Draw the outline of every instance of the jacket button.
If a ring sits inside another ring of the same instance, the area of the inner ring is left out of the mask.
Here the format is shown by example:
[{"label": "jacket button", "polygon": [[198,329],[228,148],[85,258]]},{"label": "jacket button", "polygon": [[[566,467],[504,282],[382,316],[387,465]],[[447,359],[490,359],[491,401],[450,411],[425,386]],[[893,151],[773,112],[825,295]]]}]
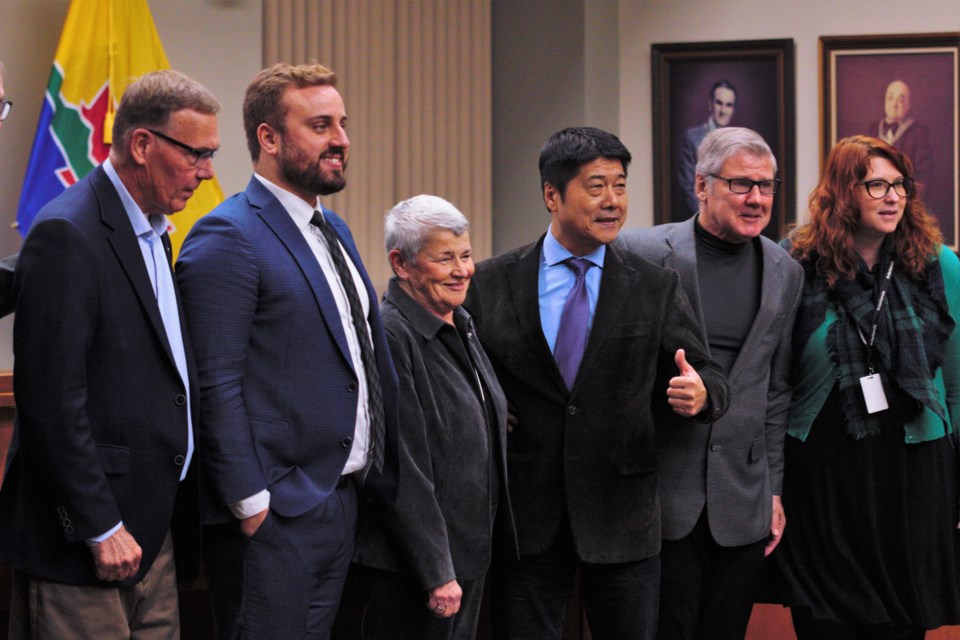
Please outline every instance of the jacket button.
[{"label": "jacket button", "polygon": [[719,452],[722,448],[722,446],[718,444],[711,444],[710,446],[710,450],[714,452]]},{"label": "jacket button", "polygon": [[350,447],[352,443],[352,438],[350,437],[346,437],[342,439],[340,443],[343,448],[350,448]]},{"label": "jacket button", "polygon": [[346,385],[346,389],[350,392],[356,392],[358,389],[358,384],[355,382],[351,382]]},{"label": "jacket button", "polygon": [[67,513],[64,505],[59,505],[57,508],[58,513],[62,515],[62,516],[66,516]]},{"label": "jacket button", "polygon": [[73,534],[74,532],[74,527],[68,525],[64,527],[64,532],[69,535]]},{"label": "jacket button", "polygon": [[177,394],[175,398],[175,402],[178,406],[182,406],[186,404],[186,396],[183,394]]},{"label": "jacket button", "polygon": [[577,413],[577,409],[575,406],[571,405],[567,407],[567,411],[568,415],[574,415]]},{"label": "jacket button", "polygon": [[177,466],[181,466],[184,464],[185,460],[185,456],[181,454],[179,454],[175,456],[174,460],[174,464]]}]

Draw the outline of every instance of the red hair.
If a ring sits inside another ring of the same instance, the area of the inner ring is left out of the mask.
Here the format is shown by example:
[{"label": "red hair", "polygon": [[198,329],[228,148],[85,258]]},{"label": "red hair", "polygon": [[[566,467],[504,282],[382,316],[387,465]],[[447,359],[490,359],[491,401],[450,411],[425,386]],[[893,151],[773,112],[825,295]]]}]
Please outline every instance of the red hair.
[{"label": "red hair", "polygon": [[[857,255],[853,247],[853,238],[859,227],[860,215],[856,185],[865,178],[870,168],[871,158],[878,157],[887,159],[906,177],[913,177],[912,164],[908,157],[892,146],[876,138],[859,135],[840,140],[830,152],[819,183],[809,197],[809,222],[790,233],[791,254],[799,260],[815,260],[818,275],[825,278],[831,289],[839,279],[854,279],[857,269]],[[936,219],[928,213],[916,191],[908,198],[903,216],[892,236],[897,263],[912,277],[921,279],[930,260],[936,253],[942,238]]]}]

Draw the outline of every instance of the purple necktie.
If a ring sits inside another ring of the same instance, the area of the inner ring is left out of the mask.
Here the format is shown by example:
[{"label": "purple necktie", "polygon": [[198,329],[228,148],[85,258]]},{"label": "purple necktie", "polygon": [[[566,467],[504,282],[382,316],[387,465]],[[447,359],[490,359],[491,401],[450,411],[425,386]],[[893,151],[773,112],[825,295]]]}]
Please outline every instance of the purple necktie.
[{"label": "purple necktie", "polygon": [[585,280],[586,272],[594,264],[585,258],[570,258],[563,263],[575,273],[575,281],[565,302],[562,310],[554,353],[555,359],[568,389],[572,390],[586,346],[589,317],[589,304]]}]

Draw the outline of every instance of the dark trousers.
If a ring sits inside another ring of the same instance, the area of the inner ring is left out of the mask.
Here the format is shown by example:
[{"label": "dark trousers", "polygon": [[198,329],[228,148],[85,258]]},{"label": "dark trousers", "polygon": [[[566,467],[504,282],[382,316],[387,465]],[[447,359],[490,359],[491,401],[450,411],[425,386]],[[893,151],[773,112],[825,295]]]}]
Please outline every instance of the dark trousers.
[{"label": "dark trousers", "polygon": [[814,618],[809,607],[791,607],[794,628],[799,640],[923,640],[926,630],[906,627],[896,627],[890,624],[856,625],[838,623]]},{"label": "dark trousers", "polygon": [[743,640],[750,619],[756,587],[761,577],[766,540],[735,547],[722,547],[715,542],[710,532],[705,508],[694,528],[685,538],[674,541],[663,540],[661,555],[661,585],[659,623],[656,640]]},{"label": "dark trousers", "polygon": [[578,566],[580,570],[581,589],[593,640],[653,640],[656,628],[660,572],[660,556],[624,563],[596,564],[579,561],[567,526],[565,531],[551,549],[540,555],[523,557],[519,562],[498,561],[493,568],[492,597],[493,637],[499,640],[559,640],[563,637],[564,620]]},{"label": "dark trousers", "polygon": [[239,524],[209,525],[204,529],[203,552],[214,613],[214,626],[218,640],[281,640],[292,639],[327,640],[337,612],[354,546],[357,511],[357,492],[352,482],[346,481],[322,503],[302,516],[287,519],[271,511],[252,538],[246,538],[239,529]]},{"label": "dark trousers", "polygon": [[437,617],[427,608],[428,592],[411,576],[395,572],[368,567],[355,567],[359,580],[364,606],[362,632],[364,640],[475,640],[484,586],[485,575],[473,580],[457,579],[463,593],[459,612],[450,618]]}]

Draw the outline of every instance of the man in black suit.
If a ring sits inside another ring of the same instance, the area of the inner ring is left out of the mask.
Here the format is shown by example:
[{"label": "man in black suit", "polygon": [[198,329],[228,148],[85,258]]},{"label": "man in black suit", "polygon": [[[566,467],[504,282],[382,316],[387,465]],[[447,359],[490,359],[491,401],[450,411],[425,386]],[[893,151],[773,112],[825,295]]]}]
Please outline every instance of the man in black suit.
[{"label": "man in black suit", "polygon": [[498,638],[560,638],[575,571],[579,568],[590,627],[595,640],[649,639],[655,633],[659,586],[660,523],[654,443],[655,416],[671,410],[694,421],[718,418],[726,410],[728,390],[722,370],[707,357],[697,324],[677,275],[611,246],[627,215],[626,175],[631,156],[615,135],[593,128],[573,128],[554,133],[541,150],[540,167],[543,197],[551,218],[549,230],[539,241],[479,264],[466,305],[477,321],[479,334],[511,404],[517,423],[508,437],[508,473],[521,557],[519,563],[502,559],[494,568],[494,636]]},{"label": "man in black suit", "polygon": [[[199,535],[199,509],[194,434],[198,426],[196,374],[172,271],[166,216],[181,211],[202,181],[213,177],[212,158],[219,146],[217,123],[218,101],[203,86],[180,73],[168,70],[149,73],[129,86],[117,110],[109,160],[41,209],[26,239],[16,274],[18,309],[14,328],[15,382],[18,416],[5,479],[0,495],[0,561],[15,568],[11,615],[12,638],[61,638],[180,637],[173,546],[182,539],[196,545]],[[173,521],[194,524],[178,538]],[[177,545],[178,561],[185,548]]]}]

